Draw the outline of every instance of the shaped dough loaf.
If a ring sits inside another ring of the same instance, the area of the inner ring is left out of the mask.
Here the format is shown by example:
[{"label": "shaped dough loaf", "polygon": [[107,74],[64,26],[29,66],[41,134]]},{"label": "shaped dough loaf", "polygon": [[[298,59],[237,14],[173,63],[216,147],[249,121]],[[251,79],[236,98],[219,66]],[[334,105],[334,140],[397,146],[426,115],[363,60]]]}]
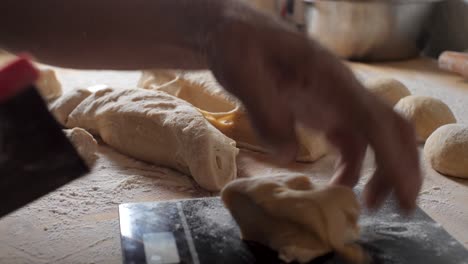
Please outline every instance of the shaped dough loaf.
[{"label": "shaped dough loaf", "polygon": [[[186,101],[194,105],[197,109],[211,124],[228,137],[234,139],[240,147],[261,152],[267,152],[260,141],[251,125],[248,115],[241,103],[224,92],[224,94],[217,91],[210,91],[206,86],[201,83],[186,79],[178,75],[172,71],[156,70],[152,71],[144,71],[139,82],[139,87],[152,90],[163,91]],[[298,154],[295,160],[303,162],[314,162],[328,153],[328,145],[326,139],[322,134],[310,131],[298,126],[296,129],[300,144]]]},{"label": "shaped dough loaf", "polygon": [[359,231],[357,223],[360,211],[360,207],[352,190],[346,187],[336,186],[318,187],[313,185],[307,176],[294,176],[292,177],[263,177],[237,180],[228,184],[222,192],[222,199],[240,228],[243,239],[258,242],[278,251],[280,257],[287,262],[296,261],[304,263],[333,251],[354,263],[361,263],[366,260],[366,256],[359,246],[353,242],[358,239]]},{"label": "shaped dough loaf", "polygon": [[82,127],[95,135],[99,135],[104,142],[125,154],[141,160],[170,167],[192,176],[201,187],[213,191],[218,191],[237,176],[236,157],[238,150],[235,146],[235,142],[225,136],[208,123],[194,107],[184,101],[163,92],[151,91],[140,89],[117,90],[110,88],[96,92],[84,100],[68,117],[67,127]]},{"label": "shaped dough loaf", "polygon": [[64,94],[56,100],[51,104],[50,109],[52,113],[55,117],[59,123],[65,126],[68,119],[69,114],[83,101],[92,94],[88,89],[79,88],[70,91]]}]

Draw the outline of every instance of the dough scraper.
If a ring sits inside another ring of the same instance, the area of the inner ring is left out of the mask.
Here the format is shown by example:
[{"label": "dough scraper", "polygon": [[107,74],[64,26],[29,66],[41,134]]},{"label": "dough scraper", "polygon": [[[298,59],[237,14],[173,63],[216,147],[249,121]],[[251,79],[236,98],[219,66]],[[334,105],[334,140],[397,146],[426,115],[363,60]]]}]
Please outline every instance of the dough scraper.
[{"label": "dough scraper", "polygon": [[63,133],[61,127],[49,111],[45,103],[33,83],[38,77],[38,72],[26,57],[21,57],[0,69],[0,218],[11,212],[54,190],[88,172],[88,168],[75,149]]},{"label": "dough scraper", "polygon": [[[264,264],[277,264],[284,263],[278,257],[276,252],[258,244],[241,240],[239,228],[223,204],[219,197],[144,203],[122,204],[119,208],[121,240],[123,257],[123,264],[172,264],[176,263],[193,264],[251,264],[255,263]],[[375,213],[364,212],[360,218],[361,236],[359,242],[370,256],[373,264],[468,264],[468,252],[465,247],[448,234],[443,228],[420,209],[417,209],[412,217],[408,218],[399,214],[398,206],[395,200],[388,200],[382,209]],[[308,264],[344,264],[348,263],[331,253],[314,260]]]}]

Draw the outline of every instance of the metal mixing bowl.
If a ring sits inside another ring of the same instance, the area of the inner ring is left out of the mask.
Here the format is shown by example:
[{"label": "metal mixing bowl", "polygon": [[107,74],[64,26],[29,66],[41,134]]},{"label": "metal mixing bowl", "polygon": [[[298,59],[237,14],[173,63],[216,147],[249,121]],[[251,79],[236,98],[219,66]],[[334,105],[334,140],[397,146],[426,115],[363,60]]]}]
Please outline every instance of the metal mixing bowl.
[{"label": "metal mixing bowl", "polygon": [[346,0],[308,0],[305,12],[307,33],[320,43],[342,58],[364,61],[377,61],[406,59],[418,55],[425,44],[426,40],[424,30],[427,20],[430,16],[434,4],[437,0]]}]

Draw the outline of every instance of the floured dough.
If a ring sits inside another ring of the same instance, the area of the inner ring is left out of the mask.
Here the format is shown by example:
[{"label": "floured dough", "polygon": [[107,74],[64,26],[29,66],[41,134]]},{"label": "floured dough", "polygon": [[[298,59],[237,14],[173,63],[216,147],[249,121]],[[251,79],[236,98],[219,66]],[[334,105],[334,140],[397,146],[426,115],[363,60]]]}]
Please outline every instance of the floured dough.
[{"label": "floured dough", "polygon": [[399,100],[407,96],[411,95],[410,91],[404,84],[397,80],[392,78],[376,78],[374,79],[369,79],[364,82],[364,86],[366,87],[373,93],[381,98],[393,107]]},{"label": "floured dough", "polygon": [[446,175],[468,179],[468,125],[452,124],[448,125],[445,125],[439,128],[428,138],[424,148],[424,155],[426,159],[436,171]]},{"label": "floured dough", "polygon": [[[143,71],[138,85],[143,88],[152,90],[163,91],[182,99],[194,105],[201,114],[215,127],[228,137],[234,139],[239,147],[261,152],[267,152],[251,125],[248,115],[241,103],[237,100],[226,94],[210,90],[201,83],[186,79],[172,71],[163,70]],[[311,131],[298,126],[296,129],[300,144],[298,154],[296,160],[304,162],[312,162],[317,160],[327,154],[329,149],[326,139],[321,133]]]},{"label": "floured dough", "polygon": [[59,123],[65,126],[69,115],[82,101],[92,94],[88,89],[80,88],[69,91],[64,94],[52,103],[50,107],[50,110],[55,117]]},{"label": "floured dough", "polygon": [[410,121],[411,121],[415,128],[417,137],[419,142],[423,142],[438,128],[446,124],[455,123],[457,122],[454,115],[450,109],[445,103],[438,99],[424,96],[416,96],[412,95],[402,99],[395,105],[394,109]]},{"label": "floured dough", "polygon": [[222,199],[239,226],[244,240],[255,241],[267,246],[277,251],[282,259],[288,262],[297,261],[304,263],[333,251],[354,263],[363,263],[366,256],[359,246],[353,243],[359,238],[359,228],[357,224],[360,211],[360,207],[353,191],[347,187],[335,186],[318,187],[313,185],[307,176],[292,176],[290,177],[264,177],[236,180],[227,185],[222,192]]},{"label": "floured dough", "polygon": [[77,151],[80,156],[86,163],[89,167],[93,167],[97,158],[96,154],[98,145],[96,140],[94,139],[92,135],[85,130],[80,128],[74,128],[72,129],[67,129],[63,130],[65,134]]},{"label": "floured dough", "polygon": [[151,91],[140,89],[117,90],[109,88],[95,92],[84,100],[68,117],[67,127],[82,127],[95,135],[99,135],[104,142],[125,154],[141,160],[170,167],[193,176],[196,182],[203,188],[214,191],[218,191],[227,183],[236,178],[236,158],[238,151],[233,140],[228,138],[208,123],[194,107],[186,102],[163,92]]},{"label": "floured dough", "polygon": [[221,113],[227,113],[239,108],[240,103],[229,95],[221,93],[220,90],[209,90],[203,83],[185,79],[182,75],[170,70],[154,70],[150,71],[143,71],[138,86],[145,89],[163,91],[186,101],[198,108],[208,112]]},{"label": "floured dough", "polygon": [[60,83],[58,80],[54,70],[50,69],[41,69],[40,72],[39,78],[36,82],[36,85],[39,91],[39,92],[45,100],[49,102],[54,100],[62,95],[62,88]]}]

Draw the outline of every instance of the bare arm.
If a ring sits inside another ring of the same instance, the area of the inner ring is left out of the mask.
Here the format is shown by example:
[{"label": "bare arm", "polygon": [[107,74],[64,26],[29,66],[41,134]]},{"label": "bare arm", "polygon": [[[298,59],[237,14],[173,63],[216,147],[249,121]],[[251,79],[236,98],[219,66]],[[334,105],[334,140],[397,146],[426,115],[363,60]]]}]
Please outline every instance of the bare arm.
[{"label": "bare arm", "polygon": [[0,17],[0,47],[13,52],[28,51],[40,60],[50,64],[76,68],[136,69],[161,67],[194,69],[207,67],[205,54],[213,34],[219,31],[226,19],[226,11],[242,7],[237,1],[225,0],[69,0],[65,1],[49,0],[34,1],[24,0],[7,0],[2,2],[3,13]]},{"label": "bare arm", "polygon": [[342,153],[332,183],[353,186],[357,183],[361,174],[361,165],[368,145],[374,148],[378,168],[366,186],[365,195],[368,205],[375,207],[382,203],[391,192],[395,193],[403,209],[409,210],[414,208],[422,182],[414,130],[409,122],[398,115],[386,104],[373,96],[336,57],[305,36],[288,28],[267,16],[261,14],[235,0],[3,0],[0,21],[0,46],[13,51],[28,51],[45,63],[77,68],[135,69],[165,67],[191,69],[210,68],[222,86],[241,99],[249,112],[255,126],[267,143],[276,150],[276,156],[288,160],[293,159],[297,150],[297,143],[294,128],[297,121],[310,128],[324,132],[330,142]]}]

